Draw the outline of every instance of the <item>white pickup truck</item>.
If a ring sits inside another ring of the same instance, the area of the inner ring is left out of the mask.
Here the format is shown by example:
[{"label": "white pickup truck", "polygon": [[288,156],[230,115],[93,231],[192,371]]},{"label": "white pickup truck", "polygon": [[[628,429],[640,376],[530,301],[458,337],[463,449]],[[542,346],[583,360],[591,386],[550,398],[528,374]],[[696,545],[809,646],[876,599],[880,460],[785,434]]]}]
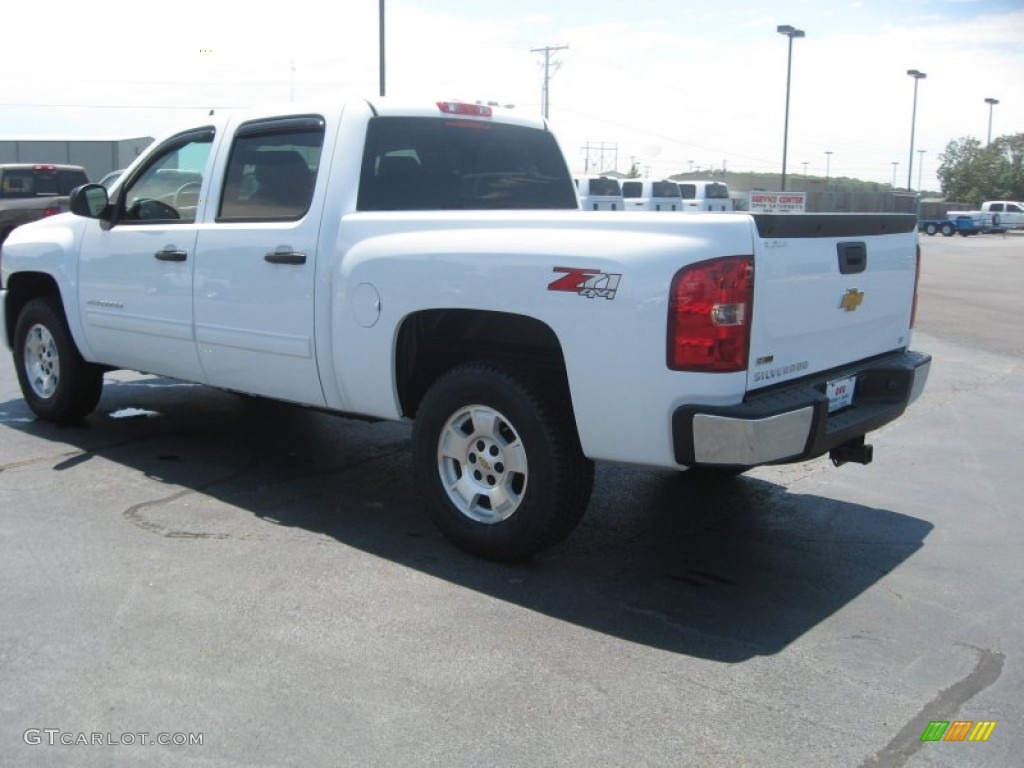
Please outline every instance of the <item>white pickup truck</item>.
[{"label": "white pickup truck", "polygon": [[1024,229],[1024,203],[1013,201],[1000,200],[1002,201],[987,201],[982,204],[981,211],[991,216],[995,224],[1011,229]]},{"label": "white pickup truck", "polygon": [[158,141],[128,169],[111,197],[97,184],[73,192],[70,212],[16,229],[1,251],[0,334],[11,348],[24,398],[40,419],[81,420],[98,405],[105,370],[144,371],[344,414],[413,422],[413,458],[425,503],[443,533],[470,552],[498,559],[525,559],[568,536],[589,504],[594,459],[723,474],[829,454],[835,463],[871,461],[864,434],[897,418],[924,387],[931,358],[910,350],[919,255],[913,215],[775,216],[582,212],[563,152],[544,122],[471,104],[391,105],[381,99],[312,109],[220,115]]}]

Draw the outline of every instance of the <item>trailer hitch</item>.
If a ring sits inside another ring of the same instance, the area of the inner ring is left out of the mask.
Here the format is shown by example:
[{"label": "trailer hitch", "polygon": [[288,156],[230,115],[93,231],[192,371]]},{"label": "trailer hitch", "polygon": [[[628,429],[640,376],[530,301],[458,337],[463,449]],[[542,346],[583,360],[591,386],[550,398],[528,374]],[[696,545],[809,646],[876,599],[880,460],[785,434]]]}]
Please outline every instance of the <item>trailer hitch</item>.
[{"label": "trailer hitch", "polygon": [[830,450],[829,457],[834,466],[838,467],[849,462],[865,465],[869,464],[873,459],[873,446],[864,442],[864,436],[850,440]]}]

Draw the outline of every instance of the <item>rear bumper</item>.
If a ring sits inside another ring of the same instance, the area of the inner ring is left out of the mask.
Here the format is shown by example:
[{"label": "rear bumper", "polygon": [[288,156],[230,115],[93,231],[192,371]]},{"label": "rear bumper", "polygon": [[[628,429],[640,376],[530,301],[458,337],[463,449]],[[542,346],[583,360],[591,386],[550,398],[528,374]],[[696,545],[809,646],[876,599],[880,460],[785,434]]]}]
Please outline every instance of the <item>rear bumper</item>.
[{"label": "rear bumper", "polygon": [[[931,359],[929,355],[909,351],[890,355],[748,396],[742,404],[726,407],[682,406],[671,416],[675,461],[686,466],[750,467],[764,464],[796,462],[822,455],[896,419],[922,392],[929,372]],[[855,397],[851,406],[829,415],[825,385],[827,380],[856,375]]]}]

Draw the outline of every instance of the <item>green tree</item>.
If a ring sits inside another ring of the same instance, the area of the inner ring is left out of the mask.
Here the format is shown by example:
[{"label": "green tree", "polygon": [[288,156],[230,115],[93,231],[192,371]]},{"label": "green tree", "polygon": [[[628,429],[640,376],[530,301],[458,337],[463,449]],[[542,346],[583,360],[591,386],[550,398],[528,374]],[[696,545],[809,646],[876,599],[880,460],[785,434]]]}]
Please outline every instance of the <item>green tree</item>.
[{"label": "green tree", "polygon": [[1024,200],[1024,133],[1019,133],[1014,135],[1002,136],[992,142],[991,148],[998,156],[998,173],[993,196],[985,199],[1001,199]]},{"label": "green tree", "polygon": [[997,199],[1011,199],[1018,200],[1024,198],[1024,133],[996,138],[990,145],[983,147],[978,139],[965,137],[950,142],[940,157],[940,165],[937,172],[944,194],[947,198],[976,205],[986,200]]}]

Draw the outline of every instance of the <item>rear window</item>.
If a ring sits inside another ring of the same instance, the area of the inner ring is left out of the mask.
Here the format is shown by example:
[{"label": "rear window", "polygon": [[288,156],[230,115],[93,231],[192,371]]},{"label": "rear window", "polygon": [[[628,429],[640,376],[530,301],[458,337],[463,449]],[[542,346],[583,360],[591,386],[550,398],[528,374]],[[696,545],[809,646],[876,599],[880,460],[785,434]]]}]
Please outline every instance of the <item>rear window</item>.
[{"label": "rear window", "polygon": [[2,182],[0,182],[0,197],[10,199],[43,196],[67,196],[75,187],[88,183],[88,179],[84,171],[71,169],[62,170],[49,167],[33,168],[7,169],[2,172]]},{"label": "rear window", "polygon": [[680,197],[679,187],[676,183],[667,181],[655,181],[652,186],[653,188],[652,197]]},{"label": "rear window", "polygon": [[578,208],[573,180],[552,134],[540,130],[498,123],[430,118],[377,117],[370,120],[364,151],[357,208],[361,211],[401,210],[493,209],[574,209]]},{"label": "rear window", "polygon": [[726,185],[717,183],[706,185],[705,196],[709,199],[729,199],[729,194],[728,189]]},{"label": "rear window", "polygon": [[599,196],[617,196],[621,195],[621,189],[618,181],[614,179],[602,178],[595,178],[589,180],[589,189],[590,195]]},{"label": "rear window", "polygon": [[689,184],[679,183],[678,186],[680,190],[681,196],[684,199],[695,199],[696,195],[696,186],[693,184]]},{"label": "rear window", "polygon": [[638,198],[642,196],[642,182],[632,181],[622,182],[622,193],[625,198]]}]

